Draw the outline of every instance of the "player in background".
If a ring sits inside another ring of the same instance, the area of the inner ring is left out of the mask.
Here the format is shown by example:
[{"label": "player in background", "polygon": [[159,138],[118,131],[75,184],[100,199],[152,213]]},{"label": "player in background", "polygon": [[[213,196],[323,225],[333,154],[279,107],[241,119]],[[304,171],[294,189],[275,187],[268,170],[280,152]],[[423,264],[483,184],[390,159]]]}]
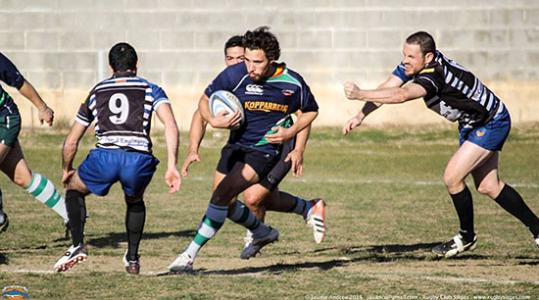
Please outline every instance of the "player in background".
[{"label": "player in background", "polygon": [[[259,220],[264,221],[266,210],[285,212],[290,212],[298,214],[312,227],[315,242],[320,243],[324,240],[326,231],[325,218],[325,202],[320,199],[309,201],[285,192],[279,191],[278,186],[292,167],[294,177],[302,175],[303,154],[305,150],[311,127],[310,125],[298,133],[297,137],[285,143],[278,162],[269,173],[258,183],[246,189],[243,193],[245,204]],[[190,130],[190,141],[186,158],[182,167],[182,176],[188,176],[188,171],[191,164],[200,161],[199,148],[207,126],[197,109],[193,115]],[[243,62],[245,50],[241,36],[232,36],[225,44],[224,52],[226,67]],[[251,231],[247,230],[244,247],[248,247],[253,240]],[[293,160],[295,164],[291,165]]]},{"label": "player in background", "polygon": [[[216,234],[227,218],[249,229],[253,234],[253,242],[241,252],[240,258],[246,259],[253,257],[266,245],[278,240],[278,231],[264,224],[242,203],[236,199],[239,194],[258,182],[267,175],[279,160],[283,145],[303,129],[308,127],[317,116],[318,106],[309,88],[299,74],[287,68],[284,63],[276,63],[280,55],[280,47],[276,38],[265,26],[252,31],[247,31],[243,38],[245,49],[245,62],[230,66],[220,73],[206,89],[199,102],[199,112],[204,120],[215,128],[231,128],[240,123],[240,112],[230,115],[221,114],[211,117],[208,100],[210,95],[217,90],[226,90],[235,94],[245,108],[245,119],[240,128],[232,131],[227,144],[223,147],[214,180],[214,190],[211,197],[210,203],[194,238],[187,248],[169,266],[170,272],[183,272],[192,270],[194,261],[201,247]],[[298,110],[302,111],[296,123],[287,128],[274,126],[279,121]]]},{"label": "player in background", "polygon": [[[462,252],[475,249],[477,241],[474,226],[472,195],[463,180],[471,173],[478,192],[488,196],[494,200],[503,208],[522,222],[532,233],[535,244],[539,247],[539,219],[525,203],[519,193],[510,186],[500,180],[498,172],[499,154],[510,131],[511,123],[509,114],[503,102],[473,74],[457,63],[449,59],[436,49],[435,41],[430,34],[420,31],[409,36],[403,46],[403,61],[393,74],[403,82],[411,82],[401,87],[388,87],[365,91],[349,81],[344,84],[344,92],[348,99],[374,102],[380,104],[397,104],[423,97],[427,107],[450,121],[459,121],[460,146],[448,162],[444,174],[444,182],[455,206],[460,223],[460,230],[452,239],[434,247],[433,252],[440,256],[450,258]],[[343,132],[347,133],[360,124],[364,116],[360,115],[354,118],[343,128]],[[399,80],[393,79],[397,84]]]},{"label": "player in background", "polygon": [[[128,248],[123,258],[126,270],[129,274],[139,274],[140,266],[138,251],[145,223],[145,205],[143,199],[144,191],[151,180],[159,160],[152,155],[152,143],[150,136],[152,113],[155,112],[164,125],[167,148],[167,169],[165,173],[165,181],[171,194],[180,190],[181,178],[176,166],[179,141],[177,126],[170,103],[164,90],[143,78],[137,76],[137,54],[134,48],[126,43],[118,43],[109,50],[109,63],[113,73],[112,77],[102,81],[95,86],[81,105],[70,132],[65,140],[63,148],[63,181],[66,186],[66,203],[71,227],[72,245],[53,267],[58,272],[66,271],[87,258],[87,252],[84,242],[84,230],[86,211],[84,197],[90,193],[104,197],[115,182],[120,181],[124,192],[124,197],[127,207],[125,222],[127,234]],[[73,161],[77,152],[78,145],[87,128],[95,120],[95,132],[97,140],[96,148],[92,149],[77,170],[73,169]]]},{"label": "player in background", "polygon": [[[46,177],[36,172],[32,172],[24,158],[23,152],[20,144],[18,138],[21,128],[21,118],[16,104],[8,93],[0,86],[0,170],[7,175],[12,182],[23,188],[35,198],[50,208],[62,218],[67,228],[68,220],[64,199],[59,193],[53,183]],[[38,117],[41,123],[45,122],[52,127],[54,116],[54,112],[42,99],[34,88],[20,73],[12,62],[0,52],[0,80],[10,86],[15,88],[38,109]],[[3,209],[3,202],[2,193],[0,189],[0,232],[5,231],[9,224],[8,216]]]}]

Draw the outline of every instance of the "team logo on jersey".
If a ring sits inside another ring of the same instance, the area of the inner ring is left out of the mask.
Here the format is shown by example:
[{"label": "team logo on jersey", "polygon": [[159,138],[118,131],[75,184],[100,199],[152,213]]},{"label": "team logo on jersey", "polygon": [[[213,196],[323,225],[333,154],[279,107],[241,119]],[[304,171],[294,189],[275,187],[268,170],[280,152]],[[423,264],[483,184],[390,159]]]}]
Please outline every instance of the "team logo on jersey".
[{"label": "team logo on jersey", "polygon": [[483,129],[484,130],[480,130],[476,131],[476,136],[480,138],[484,136],[486,133],[487,132]]},{"label": "team logo on jersey", "polygon": [[245,94],[256,95],[262,95],[263,93],[263,86],[254,84],[249,84],[246,86],[246,90]]},{"label": "team logo on jersey", "polygon": [[287,96],[292,96],[294,93],[294,91],[288,89],[284,89],[283,91],[282,89],[282,93],[283,95],[289,97]]},{"label": "team logo on jersey", "polygon": [[288,110],[288,105],[285,105],[271,102],[263,101],[247,101],[245,102],[244,103],[244,109],[251,111],[260,111],[267,112],[276,111],[286,113]]}]

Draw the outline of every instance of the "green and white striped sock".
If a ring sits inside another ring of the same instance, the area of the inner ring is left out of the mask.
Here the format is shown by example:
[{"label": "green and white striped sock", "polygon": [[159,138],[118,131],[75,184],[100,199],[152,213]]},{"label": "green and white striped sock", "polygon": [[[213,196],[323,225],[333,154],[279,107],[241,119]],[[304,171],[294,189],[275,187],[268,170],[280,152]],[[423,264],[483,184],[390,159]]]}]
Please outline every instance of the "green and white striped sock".
[{"label": "green and white striped sock", "polygon": [[56,188],[53,184],[49,179],[42,175],[37,173],[33,173],[31,183],[26,189],[32,196],[53,210],[64,219],[64,223],[68,221],[67,212],[64,199],[59,193]]},{"label": "green and white striped sock", "polygon": [[228,210],[228,206],[218,206],[210,203],[194,238],[188,247],[184,252],[188,254],[193,259],[197,256],[198,252],[205,244],[209,240],[214,236],[224,223],[226,219]]}]

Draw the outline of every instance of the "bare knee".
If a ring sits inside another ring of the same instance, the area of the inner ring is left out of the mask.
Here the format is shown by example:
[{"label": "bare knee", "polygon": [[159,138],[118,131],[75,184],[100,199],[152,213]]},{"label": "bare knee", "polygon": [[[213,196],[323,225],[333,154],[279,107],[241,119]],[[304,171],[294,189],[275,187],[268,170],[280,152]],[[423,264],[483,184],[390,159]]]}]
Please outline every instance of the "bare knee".
[{"label": "bare knee", "polygon": [[452,194],[454,194],[460,192],[464,187],[464,183],[463,179],[458,176],[454,176],[456,175],[449,172],[444,173],[444,184],[445,184],[448,191]]},{"label": "bare knee", "polygon": [[253,193],[247,193],[245,192],[243,196],[244,196],[244,201],[248,208],[257,208],[261,206],[262,206],[262,199],[255,194]]},{"label": "bare knee", "polygon": [[32,177],[31,173],[23,172],[16,172],[13,177],[12,180],[15,184],[21,187],[25,188],[29,187],[32,181]]},{"label": "bare knee", "polygon": [[480,184],[476,188],[478,192],[484,195],[486,195],[493,199],[497,197],[500,192],[501,188],[501,182],[497,181],[485,181]]}]

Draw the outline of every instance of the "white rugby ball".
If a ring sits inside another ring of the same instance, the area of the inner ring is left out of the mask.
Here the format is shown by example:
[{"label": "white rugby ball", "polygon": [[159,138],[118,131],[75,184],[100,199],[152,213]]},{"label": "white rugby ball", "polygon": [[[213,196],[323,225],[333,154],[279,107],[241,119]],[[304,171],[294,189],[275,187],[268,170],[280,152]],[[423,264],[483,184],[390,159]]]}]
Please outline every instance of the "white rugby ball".
[{"label": "white rugby ball", "polygon": [[244,111],[242,107],[241,103],[237,97],[232,93],[228,91],[224,90],[218,90],[210,95],[209,100],[209,107],[211,115],[214,117],[223,111],[227,112],[231,115],[236,112],[240,112],[240,121],[239,125],[231,129],[236,129],[240,127],[244,120]]}]

